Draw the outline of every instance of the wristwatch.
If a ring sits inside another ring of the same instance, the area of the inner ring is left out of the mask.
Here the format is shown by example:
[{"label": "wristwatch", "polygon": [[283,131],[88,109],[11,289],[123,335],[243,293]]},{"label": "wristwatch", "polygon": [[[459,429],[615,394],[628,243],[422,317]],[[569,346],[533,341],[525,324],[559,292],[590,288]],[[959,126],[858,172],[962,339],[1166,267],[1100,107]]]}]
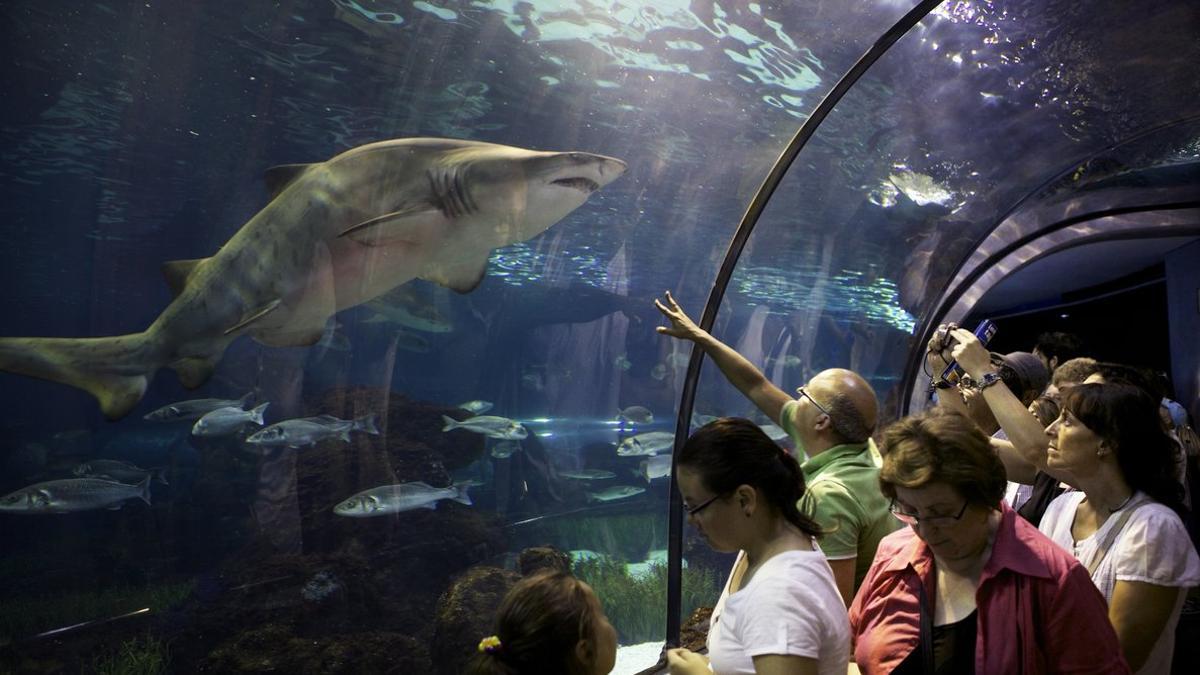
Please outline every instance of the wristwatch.
[{"label": "wristwatch", "polygon": [[960,383],[960,387],[973,389],[980,392],[985,389],[1003,380],[998,372],[992,371],[984,374],[977,380],[968,375],[964,375]]}]

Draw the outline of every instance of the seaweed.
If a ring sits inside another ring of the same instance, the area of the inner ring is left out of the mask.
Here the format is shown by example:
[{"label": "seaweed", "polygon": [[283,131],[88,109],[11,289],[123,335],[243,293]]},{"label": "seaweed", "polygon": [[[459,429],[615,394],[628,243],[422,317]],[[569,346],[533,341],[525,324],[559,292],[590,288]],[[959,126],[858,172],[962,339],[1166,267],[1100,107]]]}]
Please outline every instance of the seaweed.
[{"label": "seaweed", "polygon": [[[664,640],[665,632],[667,566],[663,563],[652,563],[646,575],[631,575],[624,562],[609,557],[579,561],[573,567],[573,574],[591,585],[603,604],[606,615],[617,630],[622,645]],[[684,568],[682,572],[682,616],[689,616],[696,608],[716,602],[713,588],[719,589],[718,581],[712,570]]]},{"label": "seaweed", "polygon": [[603,515],[547,520],[539,524],[529,538],[534,544],[548,541],[563,550],[589,549],[630,560],[643,560],[652,549],[666,549],[667,525],[665,519],[659,514],[646,513],[638,514]]},{"label": "seaweed", "polygon": [[91,669],[98,675],[156,675],[170,671],[170,651],[168,643],[147,634],[144,638],[134,638],[123,642],[116,650],[94,657]]},{"label": "seaweed", "polygon": [[195,583],[190,581],[153,585],[142,587],[121,587],[65,593],[58,595],[5,599],[0,617],[0,637],[24,638],[46,631],[71,625],[115,616],[143,608],[159,611],[172,607],[188,597]]}]

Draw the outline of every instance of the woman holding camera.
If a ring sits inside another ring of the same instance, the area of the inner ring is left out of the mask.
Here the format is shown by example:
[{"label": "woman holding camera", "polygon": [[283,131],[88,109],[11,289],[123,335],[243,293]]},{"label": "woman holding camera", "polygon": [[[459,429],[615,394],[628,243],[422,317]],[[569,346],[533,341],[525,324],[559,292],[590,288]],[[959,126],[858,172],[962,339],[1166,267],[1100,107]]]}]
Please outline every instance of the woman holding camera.
[{"label": "woman holding camera", "polygon": [[1080,563],[1002,503],[1006,483],[1004,469],[982,431],[964,415],[936,407],[925,413],[900,420],[885,432],[880,485],[897,518],[910,526],[885,538],[850,610],[855,662],[863,673],[1129,673],[1105,611],[1104,601]]},{"label": "woman holding camera", "polygon": [[1041,531],[1080,560],[1108,603],[1107,615],[1115,629],[1126,660],[1137,673],[1170,672],[1176,626],[1185,597],[1184,589],[1200,584],[1200,561],[1181,518],[1183,490],[1177,476],[1178,449],[1158,419],[1159,401],[1137,386],[1121,382],[1077,384],[1062,389],[1059,418],[1036,437],[1037,424],[991,370],[987,351],[969,331],[952,329],[950,354],[966,372],[1022,456],[1039,469],[1065,480],[1079,490],[1060,495],[1049,505],[1039,524]]}]

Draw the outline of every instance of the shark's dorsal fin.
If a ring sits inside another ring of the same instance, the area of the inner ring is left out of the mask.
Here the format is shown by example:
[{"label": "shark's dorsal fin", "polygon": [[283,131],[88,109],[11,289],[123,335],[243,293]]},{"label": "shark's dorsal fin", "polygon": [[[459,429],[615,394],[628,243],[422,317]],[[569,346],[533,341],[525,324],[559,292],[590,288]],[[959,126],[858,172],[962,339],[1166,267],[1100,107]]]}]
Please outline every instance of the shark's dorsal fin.
[{"label": "shark's dorsal fin", "polygon": [[369,246],[380,246],[407,239],[408,227],[425,223],[410,219],[432,216],[442,217],[441,212],[432,204],[425,201],[402,205],[395,211],[376,216],[354,225],[340,233],[338,237],[348,237],[357,243]]},{"label": "shark's dorsal fin", "polygon": [[246,315],[243,319],[233,326],[224,331],[223,335],[229,335],[247,326],[270,313],[279,307],[282,303],[282,299],[278,298]]},{"label": "shark's dorsal fin", "polygon": [[490,250],[482,256],[449,262],[432,262],[426,266],[420,278],[446,287],[464,294],[472,291],[481,283],[485,275],[490,254]]},{"label": "shark's dorsal fin", "polygon": [[285,164],[268,168],[264,173],[264,181],[272,199],[276,197],[313,164]]},{"label": "shark's dorsal fin", "polygon": [[162,264],[162,272],[167,284],[175,297],[179,296],[185,287],[189,278],[201,264],[208,260],[208,258],[180,260],[167,261]]}]

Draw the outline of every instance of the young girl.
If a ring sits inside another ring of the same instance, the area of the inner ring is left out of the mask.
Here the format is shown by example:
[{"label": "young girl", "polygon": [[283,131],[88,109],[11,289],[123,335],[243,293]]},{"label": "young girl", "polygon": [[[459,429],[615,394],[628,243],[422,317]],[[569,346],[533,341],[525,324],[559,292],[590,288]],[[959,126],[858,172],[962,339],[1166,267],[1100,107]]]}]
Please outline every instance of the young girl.
[{"label": "young girl", "polygon": [[484,638],[479,644],[478,653],[468,666],[469,675],[607,675],[615,665],[617,633],[606,617],[595,594],[587,584],[563,572],[547,571],[522,579],[507,594],[498,611],[494,635]]},{"label": "young girl", "polygon": [[671,675],[721,675],[774,673],[800,675],[844,675],[849,657],[850,636],[847,614],[828,562],[813,541],[819,528],[796,507],[806,488],[798,462],[747,419],[723,418],[704,426],[689,438],[676,459],[678,485],[689,519],[715,551],[741,552],[713,614],[708,639],[708,659],[682,648],[667,652]]}]

